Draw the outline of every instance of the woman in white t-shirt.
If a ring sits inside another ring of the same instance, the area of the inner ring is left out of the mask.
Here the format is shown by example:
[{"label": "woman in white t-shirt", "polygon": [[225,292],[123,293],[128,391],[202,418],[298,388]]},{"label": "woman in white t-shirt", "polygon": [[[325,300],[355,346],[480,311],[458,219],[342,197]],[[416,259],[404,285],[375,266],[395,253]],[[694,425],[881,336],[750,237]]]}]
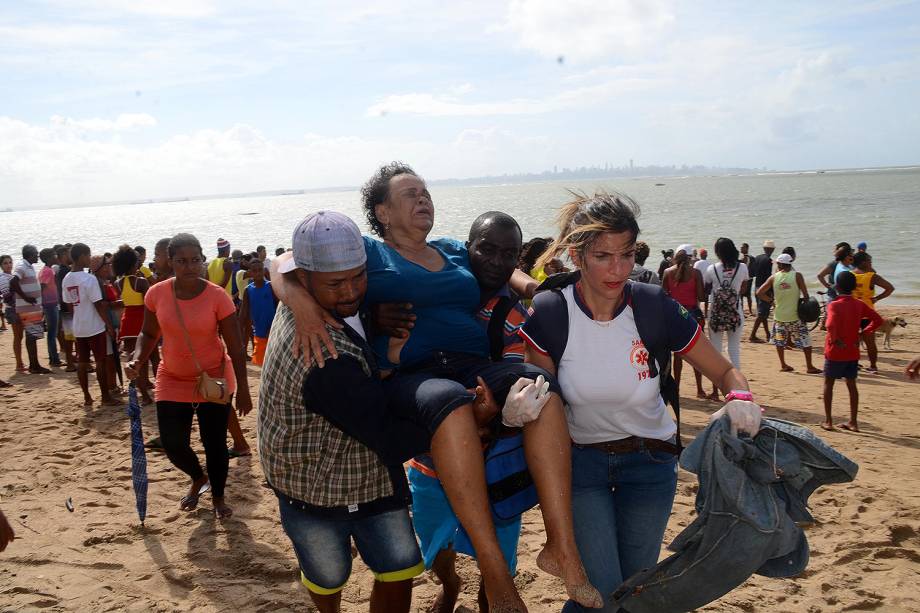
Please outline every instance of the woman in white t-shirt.
[{"label": "woman in white t-shirt", "polygon": [[[739,260],[739,252],[731,239],[722,237],[716,241],[714,248],[718,261],[708,268],[702,277],[708,296],[709,338],[717,350],[723,352],[723,337],[726,340],[728,356],[734,367],[740,370],[740,343],[743,332],[744,316],[743,306],[741,298],[750,282],[748,267]],[[732,300],[737,299],[734,309],[737,313],[736,325],[730,326],[724,317],[720,326],[716,313],[721,303],[729,296],[733,296]],[[710,399],[719,401],[718,389],[714,384]]]},{"label": "woman in white t-shirt", "polygon": [[[730,402],[713,416],[729,415],[734,429],[757,433],[760,421],[760,408],[752,402],[746,379],[707,341],[694,317],[661,291],[661,287],[629,281],[638,230],[636,205],[626,196],[599,194],[591,198],[583,196],[562,207],[559,237],[543,255],[546,259],[567,255],[579,269],[563,287],[538,293],[533,300],[532,314],[521,330],[526,343],[525,360],[556,374],[565,397],[567,422],[572,442],[572,510],[577,545],[590,581],[606,597],[605,606],[612,607],[609,595],[629,576],[656,563],[676,490],[676,428],[663,401],[659,373],[666,373],[670,351],[677,352],[726,391]],[[563,611],[586,610],[569,600]]]}]

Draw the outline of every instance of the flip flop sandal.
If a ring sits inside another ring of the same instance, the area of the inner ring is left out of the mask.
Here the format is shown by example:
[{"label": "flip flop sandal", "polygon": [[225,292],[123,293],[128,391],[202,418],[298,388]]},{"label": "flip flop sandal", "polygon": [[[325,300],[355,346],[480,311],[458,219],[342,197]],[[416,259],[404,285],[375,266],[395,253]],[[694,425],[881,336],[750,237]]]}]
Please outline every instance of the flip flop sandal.
[{"label": "flip flop sandal", "polygon": [[242,457],[247,457],[252,455],[251,451],[243,453],[237,451],[231,447],[227,449],[228,455],[230,459]]},{"label": "flip flop sandal", "polygon": [[183,496],[180,500],[180,509],[186,511],[192,511],[196,509],[201,495],[211,490],[211,486],[209,482],[205,482],[199,489],[197,494]]}]

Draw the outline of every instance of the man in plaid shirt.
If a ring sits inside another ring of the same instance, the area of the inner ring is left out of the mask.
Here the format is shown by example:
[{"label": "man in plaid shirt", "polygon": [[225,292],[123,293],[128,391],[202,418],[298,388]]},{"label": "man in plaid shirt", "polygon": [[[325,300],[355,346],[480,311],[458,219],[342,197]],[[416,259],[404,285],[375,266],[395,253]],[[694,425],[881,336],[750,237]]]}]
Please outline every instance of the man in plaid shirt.
[{"label": "man in plaid shirt", "polygon": [[429,449],[430,435],[424,427],[388,413],[373,354],[363,335],[363,326],[355,315],[366,290],[365,253],[360,231],[351,219],[336,212],[322,211],[304,218],[294,234],[294,256],[281,273],[292,273],[321,306],[343,322],[342,330],[329,328],[339,356],[320,369],[293,355],[296,333],[293,314],[286,306],[280,305],[270,333],[260,388],[258,429],[260,458],[267,480],[278,496],[282,526],[293,543],[305,585],[319,611],[339,611],[343,589],[351,572],[351,539],[376,579],[370,601],[372,610],[410,610],[412,579],[425,570],[408,513],[410,497],[402,461]]}]

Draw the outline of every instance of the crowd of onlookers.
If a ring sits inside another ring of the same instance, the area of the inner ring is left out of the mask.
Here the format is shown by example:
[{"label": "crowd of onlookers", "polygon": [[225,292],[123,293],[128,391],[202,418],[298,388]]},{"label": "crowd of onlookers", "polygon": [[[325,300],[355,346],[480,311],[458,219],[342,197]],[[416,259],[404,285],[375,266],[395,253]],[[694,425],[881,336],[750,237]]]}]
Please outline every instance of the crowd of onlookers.
[{"label": "crowd of onlookers", "polygon": [[[78,373],[86,405],[94,403],[86,381],[86,373],[95,371],[99,385],[102,404],[111,406],[122,392],[118,382],[123,380],[120,355],[129,356],[134,352],[144,317],[144,296],[151,286],[170,277],[167,251],[168,238],[157,242],[155,257],[149,261],[144,246],[121,245],[114,253],[93,254],[86,244],[60,244],[40,250],[32,245],[24,245],[18,263],[9,255],[0,255],[0,331],[11,331],[16,372],[47,376],[54,369]],[[250,325],[265,316],[258,305],[254,312],[246,298],[248,286],[257,278],[260,288],[268,274],[269,260],[264,245],[249,253],[229,249],[229,243],[220,239],[217,257],[203,263],[201,275],[225,288]],[[260,327],[261,336],[244,327],[244,340],[254,344],[254,359],[258,360],[264,351],[265,325]],[[149,379],[145,374],[137,384],[144,403],[152,402]],[[0,379],[0,388],[10,384]],[[47,362],[39,356],[47,351]],[[275,253],[285,253],[280,246]]]}]

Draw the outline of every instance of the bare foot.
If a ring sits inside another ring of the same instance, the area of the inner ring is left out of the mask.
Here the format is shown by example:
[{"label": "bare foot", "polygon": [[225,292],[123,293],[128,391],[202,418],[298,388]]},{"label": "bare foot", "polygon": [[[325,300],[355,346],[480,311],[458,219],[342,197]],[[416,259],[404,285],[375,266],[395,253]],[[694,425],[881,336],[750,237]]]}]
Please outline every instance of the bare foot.
[{"label": "bare foot", "polygon": [[108,407],[122,406],[122,402],[113,398],[109,397],[110,398],[103,398],[101,402],[101,406]]},{"label": "bare foot", "polygon": [[832,423],[828,422],[822,422],[820,425],[821,428],[827,431],[834,431],[835,429]]},{"label": "bare foot", "polygon": [[788,365],[782,365],[780,371],[783,372],[790,372],[794,371],[794,368]]},{"label": "bare foot", "polygon": [[696,396],[699,399],[706,399],[709,397],[708,396],[704,390],[701,389],[697,391]]},{"label": "bare foot", "polygon": [[822,374],[823,372],[822,370],[814,367],[809,367],[806,372],[809,374]]},{"label": "bare foot", "polygon": [[431,613],[453,613],[462,585],[462,581],[459,576],[455,575],[442,581],[442,588],[437,598],[428,610]]},{"label": "bare foot", "polygon": [[84,408],[90,408],[90,409],[94,407],[94,401],[92,397],[88,395],[84,397]]},{"label": "bare foot", "polygon": [[516,593],[504,595],[498,597],[488,598],[489,610],[490,613],[527,613],[527,607]]},{"label": "bare foot", "polygon": [[858,428],[857,424],[850,422],[846,422],[837,425],[837,427],[848,431],[857,433],[861,431]]},{"label": "bare foot", "polygon": [[213,497],[214,514],[216,519],[221,520],[232,518],[233,511],[229,506],[225,504],[223,497]]},{"label": "bare foot", "polygon": [[718,392],[714,392],[706,396],[706,400],[707,399],[714,402],[720,402],[721,398]]},{"label": "bare foot", "polygon": [[603,600],[598,590],[589,582],[584,569],[580,562],[576,565],[560,563],[558,558],[546,547],[538,555],[536,563],[539,568],[549,574],[563,579],[569,598],[581,605],[588,608],[599,608],[603,606]]}]

